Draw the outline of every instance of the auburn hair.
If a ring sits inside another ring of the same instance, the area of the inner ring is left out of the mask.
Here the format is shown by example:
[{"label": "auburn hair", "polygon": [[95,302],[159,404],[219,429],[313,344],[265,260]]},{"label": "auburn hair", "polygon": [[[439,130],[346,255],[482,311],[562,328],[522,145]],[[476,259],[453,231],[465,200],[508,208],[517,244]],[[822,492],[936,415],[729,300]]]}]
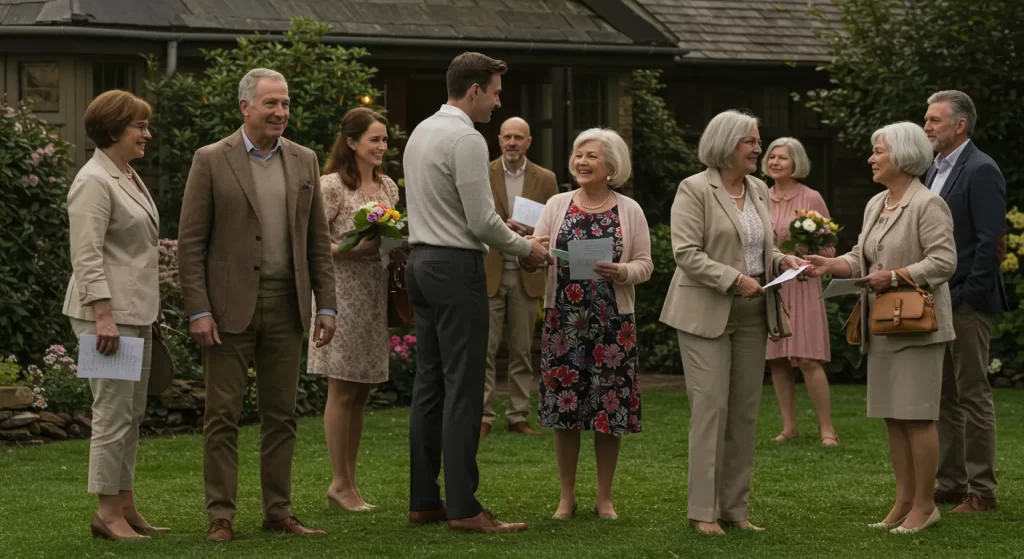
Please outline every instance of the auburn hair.
[{"label": "auburn hair", "polygon": [[96,97],[87,107],[84,117],[84,124],[87,136],[99,148],[106,148],[116,143],[129,125],[133,122],[139,120],[148,120],[153,112],[149,103],[129,92],[121,90],[109,90]]},{"label": "auburn hair", "polygon": [[[359,189],[361,177],[358,166],[356,153],[348,144],[347,140],[351,139],[357,144],[373,123],[380,123],[387,128],[388,122],[386,118],[376,111],[363,107],[359,107],[349,111],[342,117],[340,130],[333,145],[322,172],[326,175],[338,173],[346,187],[352,190]],[[373,179],[378,182],[382,181],[383,171],[378,165],[373,168]]]}]

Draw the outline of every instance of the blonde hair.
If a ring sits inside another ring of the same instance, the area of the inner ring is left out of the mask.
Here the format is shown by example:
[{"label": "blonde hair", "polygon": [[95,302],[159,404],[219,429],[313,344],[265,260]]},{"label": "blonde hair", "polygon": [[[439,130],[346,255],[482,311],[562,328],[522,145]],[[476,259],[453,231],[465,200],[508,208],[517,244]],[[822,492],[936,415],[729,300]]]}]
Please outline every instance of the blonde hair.
[{"label": "blonde hair", "polygon": [[752,134],[759,124],[759,120],[754,116],[735,110],[728,110],[717,115],[708,123],[701,136],[698,147],[698,157],[701,162],[708,167],[716,169],[730,168],[730,159],[740,140]]},{"label": "blonde hair", "polygon": [[904,121],[887,125],[875,131],[870,138],[873,146],[881,137],[889,149],[889,156],[894,166],[901,171],[918,178],[927,171],[933,160],[933,151],[927,135],[919,125],[911,122]]},{"label": "blonde hair", "polygon": [[768,161],[773,149],[780,147],[784,147],[788,149],[790,158],[793,163],[793,168],[792,177],[795,179],[802,179],[807,177],[810,173],[811,165],[805,149],[800,141],[794,138],[788,137],[781,137],[770,143],[768,147],[764,150],[761,165],[761,170],[764,175],[768,175]]},{"label": "blonde hair", "polygon": [[626,182],[631,174],[631,164],[629,150],[624,140],[619,134],[612,130],[604,128],[591,128],[580,133],[574,141],[569,161],[569,172],[575,179],[576,173],[573,164],[576,158],[576,153],[583,144],[590,141],[598,141],[602,146],[602,152],[611,170],[608,180],[609,187],[616,188]]}]

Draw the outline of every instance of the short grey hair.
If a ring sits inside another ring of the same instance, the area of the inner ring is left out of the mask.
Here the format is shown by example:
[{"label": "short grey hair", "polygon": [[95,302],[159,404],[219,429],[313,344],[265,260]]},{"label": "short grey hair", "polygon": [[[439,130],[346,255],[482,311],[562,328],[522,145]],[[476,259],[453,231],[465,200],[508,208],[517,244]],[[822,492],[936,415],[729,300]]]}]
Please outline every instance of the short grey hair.
[{"label": "short grey hair", "polygon": [[629,149],[622,137],[614,131],[606,128],[591,128],[580,133],[574,141],[569,161],[569,170],[573,177],[577,177],[573,164],[577,150],[585,143],[591,141],[598,141],[602,146],[603,155],[612,171],[608,179],[608,185],[614,189],[628,181],[632,171]]},{"label": "short grey hair", "polygon": [[795,179],[801,179],[805,178],[810,174],[811,164],[804,147],[800,141],[794,138],[788,137],[781,137],[770,143],[768,147],[764,150],[761,165],[761,170],[763,174],[768,175],[768,159],[774,149],[780,147],[784,147],[788,149],[790,158],[793,163],[793,168],[792,177]]},{"label": "short grey hair", "polygon": [[238,92],[239,101],[244,100],[253,103],[255,93],[259,80],[263,79],[278,80],[288,84],[285,78],[280,72],[265,68],[256,68],[251,70],[240,80]]},{"label": "short grey hair", "polygon": [[889,149],[889,156],[894,166],[901,171],[915,177],[919,177],[925,173],[931,165],[933,160],[933,150],[926,133],[918,124],[904,121],[887,125],[875,131],[870,138],[873,146],[880,137],[885,142]]},{"label": "short grey hair", "polygon": [[730,159],[738,144],[743,138],[750,136],[759,125],[757,117],[734,110],[728,110],[717,115],[708,123],[701,136],[698,147],[698,157],[701,163],[712,169],[724,169],[730,167]]},{"label": "short grey hair", "polygon": [[957,90],[944,90],[935,93],[930,96],[927,101],[929,105],[939,102],[949,102],[951,109],[951,115],[954,123],[961,119],[966,119],[967,123],[967,136],[969,137],[973,135],[977,122],[977,112],[973,101],[971,97],[965,93]]}]

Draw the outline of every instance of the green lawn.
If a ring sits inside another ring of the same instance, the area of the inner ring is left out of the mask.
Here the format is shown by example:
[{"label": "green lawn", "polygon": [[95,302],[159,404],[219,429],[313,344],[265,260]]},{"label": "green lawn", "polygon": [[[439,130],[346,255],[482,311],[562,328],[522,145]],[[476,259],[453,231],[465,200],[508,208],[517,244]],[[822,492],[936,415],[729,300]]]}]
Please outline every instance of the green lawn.
[{"label": "green lawn", "polygon": [[843,442],[839,449],[819,448],[811,407],[800,387],[801,439],[779,445],[768,440],[781,429],[771,387],[764,387],[752,496],[752,521],[769,529],[763,534],[731,532],[724,538],[701,537],[687,528],[686,515],[686,393],[671,391],[644,393],[644,433],[626,437],[616,481],[617,522],[600,521],[590,512],[595,480],[590,437],[585,437],[579,489],[581,515],[569,523],[549,520],[559,496],[550,434],[530,439],[505,433],[503,420],[481,446],[479,457],[482,481],[478,497],[501,518],[531,523],[526,533],[498,536],[454,533],[441,526],[407,527],[407,409],[380,411],[368,419],[360,467],[362,495],[380,507],[372,514],[327,510],[324,491],[329,482],[329,467],[319,418],[302,419],[295,463],[293,496],[297,515],[309,525],[329,531],[327,538],[299,539],[260,532],[256,427],[243,428],[239,512],[234,543],[217,545],[204,542],[201,437],[144,439],[140,449],[137,492],[140,507],[154,523],[173,527],[174,533],[146,543],[115,543],[91,539],[87,525],[96,503],[86,492],[87,442],[77,441],[27,448],[0,448],[0,556],[35,558],[134,557],[501,557],[746,557],[1024,557],[1024,490],[1024,391],[997,391],[999,430],[999,510],[974,517],[945,516],[939,526],[918,536],[896,536],[864,526],[885,516],[894,493],[888,462],[883,422],[865,419],[864,386],[839,386],[834,391],[835,421]]}]

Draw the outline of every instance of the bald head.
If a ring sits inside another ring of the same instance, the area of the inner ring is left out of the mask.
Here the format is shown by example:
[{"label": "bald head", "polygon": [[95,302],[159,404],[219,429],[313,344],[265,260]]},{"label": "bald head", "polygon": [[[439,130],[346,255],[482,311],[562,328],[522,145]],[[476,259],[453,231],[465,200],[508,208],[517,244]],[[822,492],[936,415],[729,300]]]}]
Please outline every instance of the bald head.
[{"label": "bald head", "polygon": [[532,140],[528,123],[520,117],[512,117],[502,123],[499,136],[499,142],[506,165],[510,168],[515,169],[522,165]]}]

